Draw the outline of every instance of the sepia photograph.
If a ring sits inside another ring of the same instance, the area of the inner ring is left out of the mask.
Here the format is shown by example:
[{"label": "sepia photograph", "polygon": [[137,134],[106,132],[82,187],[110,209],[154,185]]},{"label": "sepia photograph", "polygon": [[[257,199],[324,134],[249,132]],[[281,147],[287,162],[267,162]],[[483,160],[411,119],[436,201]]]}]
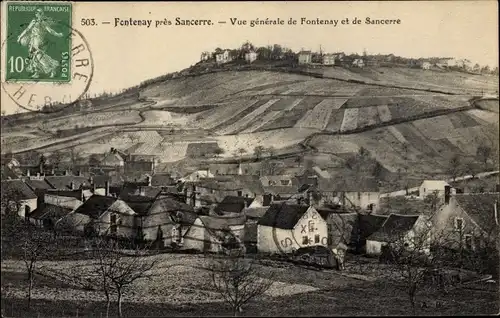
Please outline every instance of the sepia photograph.
[{"label": "sepia photograph", "polygon": [[1,317],[64,317],[279,316],[470,316],[500,314],[500,197],[498,1],[489,0],[439,1],[232,1],[224,2],[154,1],[1,1],[1,119]]}]

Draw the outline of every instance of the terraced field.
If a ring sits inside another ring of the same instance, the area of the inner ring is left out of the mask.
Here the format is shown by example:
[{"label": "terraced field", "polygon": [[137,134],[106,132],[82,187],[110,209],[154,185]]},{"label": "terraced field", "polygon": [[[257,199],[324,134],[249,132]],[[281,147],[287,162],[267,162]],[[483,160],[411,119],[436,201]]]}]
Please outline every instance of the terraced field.
[{"label": "terraced field", "polygon": [[[488,102],[483,109],[452,111],[469,105],[470,96],[428,92],[420,89],[448,89],[459,94],[495,87],[499,79],[450,72],[444,73],[392,68],[369,69],[356,71],[330,67],[322,72],[346,80],[356,80],[418,88],[419,90],[376,86],[325,78],[317,78],[294,74],[263,71],[224,72],[172,79],[150,85],[135,93],[140,98],[128,96],[123,99],[114,97],[99,103],[105,111],[46,117],[25,129],[33,131],[42,126],[44,130],[71,129],[78,125],[104,126],[102,131],[98,129],[75,133],[70,142],[53,136],[23,138],[9,137],[9,131],[2,133],[2,150],[46,146],[50,149],[63,149],[73,144],[85,154],[105,152],[114,147],[131,153],[155,155],[163,162],[174,162],[196,154],[196,146],[210,147],[221,146],[225,151],[224,157],[232,157],[239,147],[252,154],[254,146],[273,146],[279,150],[296,149],[298,144],[314,133],[341,133],[341,136],[317,136],[312,139],[321,145],[321,150],[331,154],[352,152],[362,146],[372,151],[391,172],[414,162],[408,160],[422,161],[415,165],[441,169],[451,153],[473,156],[478,142],[498,143],[498,112],[494,113],[495,102]],[[449,114],[426,118],[438,110],[451,110]],[[403,143],[409,149],[408,158],[402,158]],[[385,126],[388,121],[397,121],[399,125]],[[328,142],[317,139],[330,138]],[[412,121],[404,121],[413,116]]]}]

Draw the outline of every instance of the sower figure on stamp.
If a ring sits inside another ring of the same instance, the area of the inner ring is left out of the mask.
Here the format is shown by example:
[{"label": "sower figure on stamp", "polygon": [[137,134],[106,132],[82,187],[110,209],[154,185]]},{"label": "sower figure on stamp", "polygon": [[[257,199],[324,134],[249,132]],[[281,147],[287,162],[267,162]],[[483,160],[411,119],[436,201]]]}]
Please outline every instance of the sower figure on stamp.
[{"label": "sower figure on stamp", "polygon": [[44,39],[47,32],[57,37],[63,37],[62,33],[57,32],[51,28],[52,21],[45,17],[41,9],[37,9],[35,13],[35,17],[28,26],[19,36],[17,40],[22,46],[28,46],[30,62],[27,69],[32,74],[31,78],[38,78],[40,73],[49,74],[52,79],[55,75],[56,70],[59,65],[59,62],[48,55],[41,47],[44,42]]}]

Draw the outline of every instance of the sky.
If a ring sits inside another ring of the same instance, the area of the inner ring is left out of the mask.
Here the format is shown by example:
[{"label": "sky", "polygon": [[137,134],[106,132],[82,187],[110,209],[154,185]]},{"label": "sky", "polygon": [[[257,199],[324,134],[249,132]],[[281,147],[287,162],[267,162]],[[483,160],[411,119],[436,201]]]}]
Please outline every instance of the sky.
[{"label": "sky", "polygon": [[[320,45],[324,52],[362,53],[364,49],[370,54],[393,54],[406,57],[446,57],[467,58],[482,65],[498,66],[498,5],[496,1],[483,1],[343,2],[208,2],[204,3],[178,2],[101,2],[97,3],[83,2],[73,3],[73,27],[83,34],[90,46],[94,62],[94,75],[89,90],[91,94],[107,91],[116,91],[135,85],[144,80],[164,74],[181,70],[199,61],[201,51],[213,51],[216,47],[237,48],[247,40],[258,46],[277,43],[298,51],[302,49],[319,51]],[[176,16],[182,19],[212,19],[216,24],[211,26],[164,26],[147,28],[143,26],[114,26],[115,19],[146,19],[175,21]],[[366,16],[375,19],[400,19],[402,24],[394,25],[299,25],[302,17],[312,20],[317,18],[341,20],[345,18],[365,20]],[[285,20],[285,25],[250,26],[231,26],[230,19],[252,20],[268,18],[272,20],[279,18]],[[18,107],[2,92],[2,108],[9,113]],[[81,26],[81,19],[93,19],[100,25],[92,26]],[[300,20],[298,25],[286,25],[289,18]],[[2,10],[2,28],[5,27],[5,10]],[[103,26],[102,21],[112,22]],[[223,19],[227,24],[218,24]]]}]

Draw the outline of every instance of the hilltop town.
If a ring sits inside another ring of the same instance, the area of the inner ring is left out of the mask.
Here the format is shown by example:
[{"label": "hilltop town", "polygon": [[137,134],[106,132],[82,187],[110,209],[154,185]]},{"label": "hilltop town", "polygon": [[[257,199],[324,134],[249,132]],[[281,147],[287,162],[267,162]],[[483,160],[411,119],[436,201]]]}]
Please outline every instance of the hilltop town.
[{"label": "hilltop town", "polygon": [[[38,269],[28,266],[28,287],[7,276],[8,288],[2,282],[2,300],[33,297],[35,309],[46,312],[49,305],[39,295],[63,289],[72,296],[67,311],[89,314],[78,302],[100,297],[96,311],[105,312],[105,297],[117,294],[118,307],[110,310],[122,316],[122,289],[127,291],[124,302],[167,303],[164,307],[124,304],[123,311],[135,316],[177,314],[186,311],[198,313],[257,313],[256,307],[269,307],[268,315],[278,314],[275,301],[300,300],[305,308],[289,307],[286,314],[371,314],[376,301],[378,314],[497,313],[498,285],[499,176],[498,161],[498,69],[452,58],[404,58],[393,55],[350,54],[291,50],[279,45],[256,47],[247,41],[240,48],[201,52],[200,60],[186,70],[152,79],[117,94],[90,95],[75,105],[46,105],[38,113],[2,115],[1,209],[2,213],[2,272],[16,272],[20,258]],[[235,304],[231,289],[217,284],[217,279],[237,276],[253,289],[247,300]],[[117,284],[97,288],[96,278],[74,268],[77,264],[97,275],[97,281],[111,281]],[[129,251],[129,256],[110,256],[103,244],[112,244],[114,250]],[[258,269],[240,268],[241,258],[254,260]],[[102,262],[107,256],[123,267]],[[101,259],[100,268],[88,261]],[[22,314],[34,313],[28,304]],[[220,256],[231,265],[216,263]],[[134,277],[125,284],[119,277]],[[134,259],[130,250],[142,255]],[[370,300],[358,302],[369,293]]]}]

